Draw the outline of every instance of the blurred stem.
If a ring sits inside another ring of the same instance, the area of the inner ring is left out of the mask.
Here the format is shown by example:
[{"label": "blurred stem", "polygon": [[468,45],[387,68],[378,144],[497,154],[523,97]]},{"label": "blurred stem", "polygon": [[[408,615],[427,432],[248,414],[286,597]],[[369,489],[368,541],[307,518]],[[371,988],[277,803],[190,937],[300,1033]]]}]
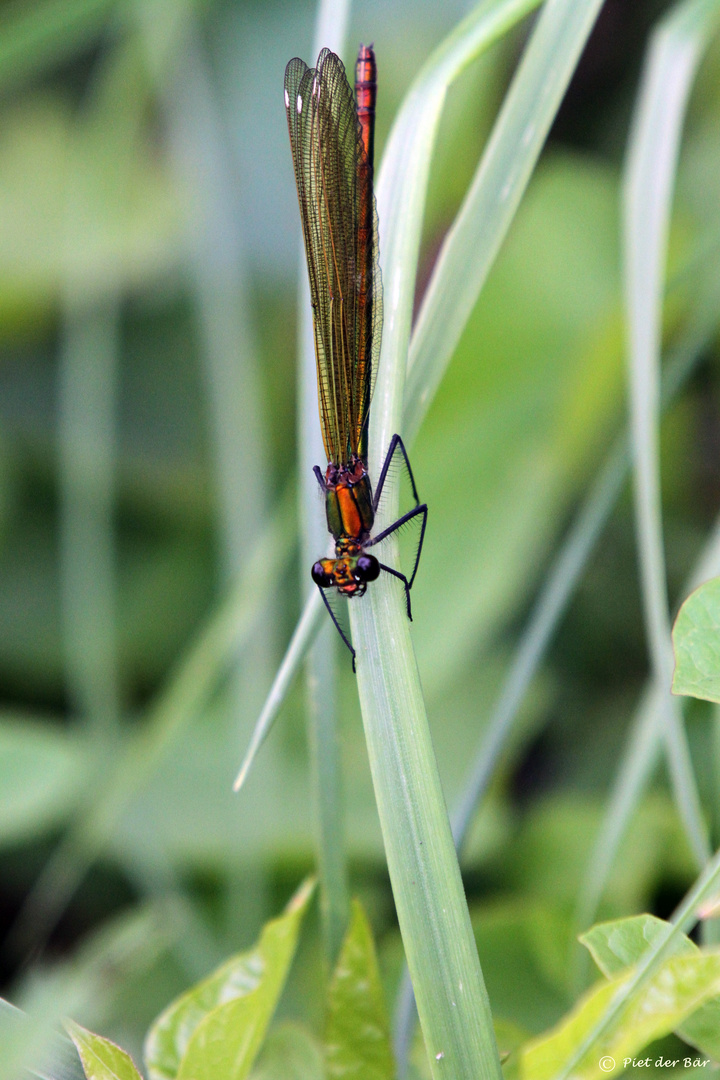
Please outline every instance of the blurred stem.
[{"label": "blurred stem", "polygon": [[[667,694],[667,686],[650,682],[636,711],[627,747],[622,756],[618,772],[612,788],[604,818],[587,867],[576,910],[576,924],[579,933],[594,921],[601,898],[623,837],[634,812],[639,804],[656,762],[663,737],[663,704]],[[720,573],[720,517],[703,549],[684,591],[689,592],[703,581]],[[578,988],[582,986],[587,965],[588,953],[583,949],[575,968],[575,975]]]},{"label": "blurred stem", "polygon": [[320,888],[320,908],[325,956],[330,972],[335,967],[347,926],[349,909],[349,889],[345,840],[342,771],[338,726],[336,682],[337,647],[333,637],[335,629],[329,622],[320,631],[308,655],[305,666],[307,729],[316,834],[317,859]]},{"label": "blurred stem", "polygon": [[114,520],[114,458],[117,374],[119,350],[119,309],[115,297],[83,301],[71,290],[67,290],[60,364],[59,406],[61,595],[67,684],[73,706],[105,749],[119,737],[120,695],[115,642],[116,606]]},{"label": "blurred stem", "polygon": [[537,672],[551,640],[575,590],[582,572],[619,496],[627,474],[628,458],[626,439],[621,438],[611,450],[554,561],[546,577],[527,624],[517,645],[511,666],[484,732],[472,771],[452,816],[453,834],[458,848],[462,847],[477,808],[484,794],[512,731],[517,717],[530,685]]},{"label": "blurred stem", "polygon": [[[349,894],[344,827],[342,768],[338,724],[336,631],[325,617],[323,625],[307,655],[305,663],[306,726],[315,824],[320,906],[325,956],[330,972],[334,969],[348,922],[349,912]],[[299,255],[298,325],[299,389],[298,461],[300,470],[298,496],[302,536],[299,573],[305,599],[317,590],[310,578],[309,568],[327,548],[328,538],[323,505],[312,468],[325,460],[318,413],[316,359],[305,251],[301,240]],[[327,47],[343,55],[350,5],[349,0],[319,0],[310,66],[322,48]]]},{"label": "blurred stem", "polygon": [[267,487],[265,464],[267,457],[258,361],[251,318],[237,199],[239,183],[229,151],[230,141],[222,121],[192,4],[154,0],[141,6],[145,43],[163,112],[167,143],[179,190],[187,202],[186,213],[188,269],[200,334],[201,355],[205,368],[218,497],[223,577],[226,582],[236,576],[245,561],[249,545],[256,539],[264,517]]},{"label": "blurred stem", "polygon": [[[155,0],[138,6],[144,40],[163,112],[165,135],[178,189],[187,200],[186,217],[187,268],[198,327],[208,406],[218,508],[221,581],[224,589],[240,575],[267,513],[267,466],[269,457],[263,411],[258,354],[251,317],[238,198],[242,184],[230,152],[232,142],[224,124],[193,4]],[[244,666],[236,665],[227,696],[227,715],[234,733],[248,724],[261,705],[264,686],[271,680],[272,632],[269,615],[258,621]],[[252,940],[261,925],[249,926],[250,909],[240,912],[232,904],[246,893],[241,871],[231,859],[227,867],[228,889],[226,900],[227,932],[231,942],[240,921]],[[263,762],[264,779],[272,783],[273,754]]]},{"label": "blurred stem", "polygon": [[[566,610],[589,558],[616,503],[626,479],[630,463],[629,435],[621,435],[609,453],[550,568],[516,648],[513,660],[482,737],[471,772],[452,816],[454,837],[459,848],[463,845],[470,825],[512,731],[517,715],[560,621]],[[701,303],[667,361],[663,375],[661,407],[666,410],[684,385],[714,333],[717,318],[714,299]]]},{"label": "blurred stem", "polygon": [[667,763],[680,816],[699,867],[710,857],[710,848],[697,789],[679,701],[670,694],[673,664],[662,528],[659,445],[659,362],[661,343],[663,286],[673,187],[687,100],[701,54],[719,5],[703,0],[691,0],[673,9],[654,32],[649,48],[630,137],[624,180],[623,205],[624,274],[628,329],[628,361],[636,523],[644,614],[652,667],[657,686],[666,688],[662,703]]},{"label": "blurred stem", "polygon": [[121,186],[127,174],[128,149],[139,131],[139,113],[133,97],[125,93],[134,73],[131,51],[121,47],[109,50],[95,67],[73,129],[74,150],[81,163],[90,144],[94,149],[93,167],[77,169],[67,185],[65,222],[66,265],[63,295],[64,313],[60,347],[58,411],[60,514],[60,591],[67,684],[72,707],[83,717],[104,754],[111,753],[120,735],[121,695],[117,653],[116,564],[114,517],[117,395],[121,342],[121,299],[116,268],[110,259],[101,274],[90,280],[78,256],[78,237],[93,236],[98,228],[98,210],[117,189],[104,189],[104,183]]},{"label": "blurred stem", "polygon": [[[660,747],[662,704],[664,689],[649,684],[633,717],[627,742],[607,803],[607,809],[587,866],[576,907],[575,923],[578,934],[586,929],[594,922],[602,895],[628,824],[637,808],[658,760]],[[585,984],[590,959],[587,950],[581,948],[573,938],[574,960],[573,975],[576,991],[580,992]]]}]

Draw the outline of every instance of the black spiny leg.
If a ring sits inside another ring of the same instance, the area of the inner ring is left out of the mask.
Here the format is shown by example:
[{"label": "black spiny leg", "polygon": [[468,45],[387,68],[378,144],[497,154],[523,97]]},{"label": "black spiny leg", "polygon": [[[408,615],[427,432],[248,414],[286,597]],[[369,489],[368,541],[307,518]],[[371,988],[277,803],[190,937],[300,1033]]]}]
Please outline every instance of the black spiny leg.
[{"label": "black spiny leg", "polygon": [[399,579],[404,584],[406,598],[407,614],[410,621],[412,621],[410,590],[410,584],[405,576],[400,572],[383,563],[379,563],[381,569]]},{"label": "black spiny leg", "polygon": [[[417,516],[422,515],[421,531],[413,569],[409,581],[401,574],[396,571],[390,571],[405,582],[408,592],[408,609],[409,607],[409,589],[411,589],[415,579],[421,555],[427,521],[428,508],[426,504],[419,504],[366,543],[365,547],[371,547],[380,542]],[[381,563],[383,569],[390,569]]]},{"label": "black spiny leg", "polygon": [[356,653],[352,645],[343,631],[334,612],[331,607],[324,590],[321,586],[318,586],[319,592],[334,624],[344,643],[350,652],[352,659],[352,669],[354,674],[356,671]]},{"label": "black spiny leg", "polygon": [[420,501],[418,496],[413,474],[405,447],[402,439],[399,434],[395,434],[391,439],[378,482],[375,490],[373,502],[373,511],[376,513],[392,459],[397,449],[399,448],[403,456],[411,484],[416,506]]},{"label": "black spiny leg", "polygon": [[427,504],[420,504],[413,473],[403,441],[399,434],[394,434],[390,442],[373,499],[373,511],[377,510],[393,457],[398,449],[403,457],[416,505],[413,509],[402,516],[366,543],[366,547],[370,547],[378,543],[419,515],[422,515],[422,521],[420,535],[412,573],[409,580],[402,574],[381,564],[383,568],[402,580],[405,584],[408,610],[408,614],[411,619],[409,590],[412,588],[417,572],[421,555],[427,521]]}]

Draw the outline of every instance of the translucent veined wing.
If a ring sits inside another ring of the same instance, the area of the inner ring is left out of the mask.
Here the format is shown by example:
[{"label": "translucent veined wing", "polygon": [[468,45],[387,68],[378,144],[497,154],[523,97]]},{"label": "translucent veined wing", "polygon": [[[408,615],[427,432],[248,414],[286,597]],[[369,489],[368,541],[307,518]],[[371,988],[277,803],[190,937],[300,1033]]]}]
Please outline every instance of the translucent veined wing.
[{"label": "translucent veined wing", "polygon": [[355,103],[341,60],[332,52],[324,48],[313,70],[295,57],[287,66],[285,76],[285,101],[308,267],[314,326],[321,428],[328,461],[341,464],[366,453],[367,418],[379,353],[382,321],[382,297],[378,257],[377,218],[372,187],[372,166],[365,151]]}]

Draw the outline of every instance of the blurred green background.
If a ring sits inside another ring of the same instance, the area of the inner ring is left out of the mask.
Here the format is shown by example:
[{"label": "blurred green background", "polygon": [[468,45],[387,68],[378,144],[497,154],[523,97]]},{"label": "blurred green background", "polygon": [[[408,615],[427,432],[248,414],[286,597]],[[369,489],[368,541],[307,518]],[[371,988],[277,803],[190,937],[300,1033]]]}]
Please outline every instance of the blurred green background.
[{"label": "blurred green background", "polygon": [[[136,1051],[149,1022],[168,1000],[233,950],[248,945],[314,861],[302,687],[295,687],[245,789],[234,797],[230,785],[297,616],[309,568],[298,564],[296,518],[296,308],[299,224],[281,92],[285,63],[296,54],[309,61],[315,11],[310,3],[80,0],[0,6],[0,694],[0,891],[3,994],[26,1003],[66,971],[78,993],[74,1018]],[[521,629],[557,544],[625,418],[623,332],[619,272],[619,180],[628,126],[649,29],[669,5],[659,0],[607,0],[520,211],[411,454],[420,494],[430,507],[429,527],[413,600],[413,633],[448,804],[454,803]],[[463,866],[483,965],[495,1014],[534,1033],[554,1022],[577,990],[568,960],[576,901],[604,804],[647,673],[629,489],[624,491],[523,709],[522,720],[473,827]],[[720,385],[716,342],[711,339],[663,427],[663,492],[671,597],[676,605],[720,502]],[[683,146],[670,251],[667,338],[669,347],[687,324],[698,279],[717,272],[720,235],[720,47],[702,66]],[[467,186],[527,33],[526,24],[468,71],[448,95],[427,209],[419,291]],[[350,666],[342,656],[339,669],[348,847],[353,885],[371,914],[391,995],[402,960]],[[661,769],[627,839],[601,906],[605,917],[647,910],[666,917],[695,874]],[[374,40],[379,69],[378,155],[416,68],[467,10],[467,3],[362,3],[352,11],[347,63],[360,40]],[[167,698],[185,656],[236,578],[248,572],[262,599],[250,636],[220,688],[185,716]],[[283,1013],[320,1023],[322,961],[317,926],[307,932]],[[687,726],[706,804],[720,825],[719,753],[709,710],[693,704]],[[284,505],[283,546],[264,547],[264,529]]]}]

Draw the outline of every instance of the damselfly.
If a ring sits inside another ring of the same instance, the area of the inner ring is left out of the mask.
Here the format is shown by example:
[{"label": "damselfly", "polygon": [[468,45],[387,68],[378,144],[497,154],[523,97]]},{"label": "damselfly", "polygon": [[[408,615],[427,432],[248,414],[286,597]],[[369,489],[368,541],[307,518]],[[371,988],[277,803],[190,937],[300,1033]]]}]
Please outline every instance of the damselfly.
[{"label": "damselfly", "polygon": [[[372,46],[360,46],[356,69],[356,103],[341,60],[331,51],[323,48],[313,70],[297,57],[288,63],[285,74],[285,104],[302,222],[312,302],[321,428],[328,464],[324,474],[317,465],[314,470],[325,499],[328,528],[335,541],[335,558],[319,559],[310,571],[337,629],[355,661],[355,652],[331,607],[325,591],[333,587],[346,598],[360,597],[383,570],[403,582],[408,616],[412,619],[410,593],[418,568],[427,519],[427,506],[420,503],[404,444],[398,433],[392,437],[374,494],[367,470],[367,440],[369,409],[379,359],[382,329],[382,288],[378,258],[378,224],[373,185],[373,167],[376,66]],[[406,467],[415,501],[414,508],[376,535],[371,537],[375,516],[392,461],[398,451]],[[410,578],[379,560],[367,551],[414,519],[420,524],[420,535]]]}]

